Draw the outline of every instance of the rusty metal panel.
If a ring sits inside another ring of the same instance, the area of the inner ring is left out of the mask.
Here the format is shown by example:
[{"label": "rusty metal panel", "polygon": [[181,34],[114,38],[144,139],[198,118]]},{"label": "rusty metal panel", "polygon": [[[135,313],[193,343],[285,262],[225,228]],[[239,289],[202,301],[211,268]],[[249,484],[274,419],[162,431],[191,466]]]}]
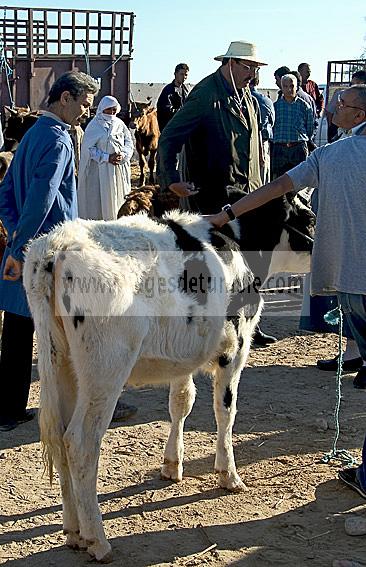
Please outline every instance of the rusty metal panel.
[{"label": "rusty metal panel", "polygon": [[2,6],[0,10],[0,28],[4,43],[7,48],[13,48],[15,55],[29,57],[46,56],[76,56],[82,54],[86,51],[90,56],[106,55],[131,57],[134,14],[130,12],[55,9],[13,8]]},{"label": "rusty metal panel", "polygon": [[56,78],[66,71],[74,69],[89,73],[100,81],[101,90],[96,102],[106,94],[111,94],[120,100],[123,115],[128,112],[130,84],[130,63],[132,52],[134,14],[130,12],[97,11],[0,7],[0,33],[2,37],[0,49],[8,66],[7,70],[2,66],[0,78],[0,106],[13,103],[18,106],[29,104],[32,109],[44,108],[50,87]]}]

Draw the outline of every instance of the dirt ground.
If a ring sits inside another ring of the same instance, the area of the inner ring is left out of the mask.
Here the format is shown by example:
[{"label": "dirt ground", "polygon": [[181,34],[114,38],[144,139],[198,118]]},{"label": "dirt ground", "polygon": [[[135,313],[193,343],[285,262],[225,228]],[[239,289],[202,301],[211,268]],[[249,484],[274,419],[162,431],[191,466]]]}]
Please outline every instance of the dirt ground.
[{"label": "dirt ground", "polygon": [[[302,333],[298,332],[298,318],[289,310],[286,316],[274,316],[280,302],[268,302],[262,328],[281,339],[266,349],[252,349],[247,370],[243,374],[239,391],[238,410],[234,431],[234,444],[238,471],[248,487],[245,493],[230,494],[218,488],[213,470],[216,435],[209,377],[197,379],[197,400],[185,427],[185,470],[183,482],[176,484],[160,480],[159,471],[169,427],[168,390],[162,389],[127,390],[124,399],[140,408],[134,418],[108,430],[102,445],[99,472],[98,491],[105,529],[113,548],[114,564],[126,567],[220,565],[252,567],[278,566],[285,567],[311,566],[318,567],[331,566],[334,559],[353,558],[366,565],[366,536],[351,537],[344,532],[345,519],[355,515],[366,519],[366,510],[361,497],[336,480],[341,463],[321,464],[319,459],[331,449],[335,431],[332,417],[336,398],[335,374],[316,370],[316,359],[334,356],[337,346],[337,336]],[[61,498],[57,479],[52,488],[44,475],[38,427],[35,420],[0,436],[0,564],[24,567],[81,567],[88,564],[88,554],[66,549],[62,526]],[[351,374],[344,377],[339,446],[359,458],[365,430],[365,391],[354,390]],[[29,407],[38,408],[39,387],[35,365]],[[137,185],[138,167],[132,164],[133,185]]]},{"label": "dirt ground", "polygon": [[[211,400],[211,385],[208,376],[197,379],[198,392],[197,401],[185,427],[185,472],[183,482],[176,484],[160,481],[159,474],[163,448],[168,432],[167,389],[128,390],[124,398],[140,408],[134,419],[108,430],[102,445],[99,474],[98,491],[106,532],[114,551],[114,564],[128,567],[167,566],[223,565],[254,566],[330,566],[335,558],[353,558],[366,563],[366,537],[346,535],[344,528],[345,519],[351,515],[366,517],[362,499],[336,479],[340,463],[320,464],[319,458],[332,447],[334,433],[332,418],[336,392],[334,374],[317,371],[314,365],[318,358],[332,356],[336,349],[336,335],[300,334],[295,317],[268,317],[263,324],[264,329],[275,333],[281,340],[266,349],[252,349],[248,367],[242,375],[234,434],[235,455],[238,469],[248,488],[243,494],[229,494],[217,487],[213,468],[215,444],[215,426]],[[43,472],[38,426],[35,420],[0,436],[0,564],[26,567],[80,567],[88,563],[88,554],[65,548],[62,527],[61,499],[58,482],[51,488]],[[339,446],[358,456],[365,429],[365,392],[353,389],[351,374],[344,377]],[[39,384],[35,367],[29,407],[38,408]]]}]

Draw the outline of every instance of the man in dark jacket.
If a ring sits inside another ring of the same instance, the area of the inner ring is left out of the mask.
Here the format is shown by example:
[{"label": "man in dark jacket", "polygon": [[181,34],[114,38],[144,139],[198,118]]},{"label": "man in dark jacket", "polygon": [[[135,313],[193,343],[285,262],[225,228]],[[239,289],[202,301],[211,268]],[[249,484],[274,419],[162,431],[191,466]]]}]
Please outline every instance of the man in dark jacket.
[{"label": "man in dark jacket", "polygon": [[160,132],[162,132],[164,128],[177,111],[182,107],[188,94],[188,88],[184,83],[188,76],[189,69],[188,65],[184,63],[180,63],[175,68],[173,81],[164,87],[157,101],[157,115]]},{"label": "man in dark jacket", "polygon": [[[246,193],[254,190],[260,186],[260,138],[258,125],[259,117],[258,105],[254,103],[248,85],[260,65],[266,65],[257,59],[255,45],[242,41],[236,41],[231,43],[227,53],[214,58],[222,63],[221,67],[214,73],[205,78],[194,87],[183,107],[175,115],[164,129],[159,141],[159,152],[161,175],[164,185],[180,197],[196,197],[190,201],[191,207],[203,213],[212,210],[212,206],[223,206],[228,200],[226,185],[234,185]],[[188,182],[181,181],[176,166],[176,156],[185,144]],[[194,186],[200,189],[199,194],[194,190]]]},{"label": "man in dark jacket", "polygon": [[[221,207],[228,202],[227,185],[235,186],[245,193],[253,191],[261,185],[260,170],[261,138],[259,129],[260,117],[258,103],[251,95],[249,87],[250,80],[255,77],[259,66],[266,65],[257,58],[255,45],[244,41],[233,41],[226,54],[214,58],[222,63],[218,70],[204,79],[194,87],[182,108],[170,121],[163,131],[159,141],[159,157],[161,186],[167,188],[181,198],[189,198],[189,208],[206,214],[215,207]],[[185,145],[186,169],[186,178],[190,181],[182,181],[176,166],[176,156]],[[264,335],[258,328],[254,341],[263,346],[277,339]]]}]

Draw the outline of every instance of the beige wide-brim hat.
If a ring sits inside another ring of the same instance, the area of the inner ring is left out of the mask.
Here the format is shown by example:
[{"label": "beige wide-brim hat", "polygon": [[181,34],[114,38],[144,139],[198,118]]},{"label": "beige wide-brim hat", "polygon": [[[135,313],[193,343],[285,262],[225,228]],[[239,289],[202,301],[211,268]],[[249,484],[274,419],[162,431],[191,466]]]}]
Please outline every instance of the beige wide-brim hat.
[{"label": "beige wide-brim hat", "polygon": [[256,47],[254,44],[243,41],[233,41],[230,45],[226,54],[217,56],[214,59],[221,62],[224,58],[228,58],[241,59],[256,62],[260,67],[268,64],[259,61],[257,57],[256,51]]}]

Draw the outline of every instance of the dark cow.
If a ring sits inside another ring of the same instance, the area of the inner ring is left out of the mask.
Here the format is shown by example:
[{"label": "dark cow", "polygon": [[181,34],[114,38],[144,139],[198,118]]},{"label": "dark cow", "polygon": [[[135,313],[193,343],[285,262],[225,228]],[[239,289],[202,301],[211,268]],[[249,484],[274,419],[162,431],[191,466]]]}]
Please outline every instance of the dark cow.
[{"label": "dark cow", "polygon": [[133,105],[131,113],[130,128],[135,130],[136,149],[139,158],[140,174],[139,185],[145,185],[145,168],[148,167],[149,171],[149,176],[148,180],[149,184],[154,184],[154,176],[155,160],[160,132],[157,119],[157,112],[155,108],[151,107],[150,103],[135,102]]},{"label": "dark cow", "polygon": [[[17,146],[27,130],[34,124],[38,117],[35,113],[31,113],[29,107],[18,107],[12,108],[5,106],[5,110],[9,113],[4,131],[4,147],[5,151],[0,152],[0,182],[1,182],[8,170]],[[0,263],[2,259],[6,245],[7,237],[6,231],[1,221],[0,222]]]},{"label": "dark cow", "polygon": [[6,125],[4,131],[4,149],[7,151],[15,151],[24,134],[35,124],[40,115],[40,111],[31,111],[29,107],[10,107],[6,106],[4,107],[8,114]]},{"label": "dark cow", "polygon": [[[31,111],[29,107],[16,107],[12,108],[6,106],[4,107],[9,114],[4,132],[4,148],[9,151],[14,152],[19,144],[25,133],[34,125],[38,118],[42,115],[42,111]],[[83,135],[83,129],[79,124],[71,126],[69,133],[72,140],[75,152],[75,171],[77,176],[80,157],[80,152]]]},{"label": "dark cow", "polygon": [[153,203],[156,193],[156,186],[150,185],[146,185],[144,186],[132,189],[130,193],[126,197],[125,201],[121,207],[118,213],[117,218],[124,216],[130,216],[142,212],[146,213],[150,216],[155,216],[154,208]]}]

